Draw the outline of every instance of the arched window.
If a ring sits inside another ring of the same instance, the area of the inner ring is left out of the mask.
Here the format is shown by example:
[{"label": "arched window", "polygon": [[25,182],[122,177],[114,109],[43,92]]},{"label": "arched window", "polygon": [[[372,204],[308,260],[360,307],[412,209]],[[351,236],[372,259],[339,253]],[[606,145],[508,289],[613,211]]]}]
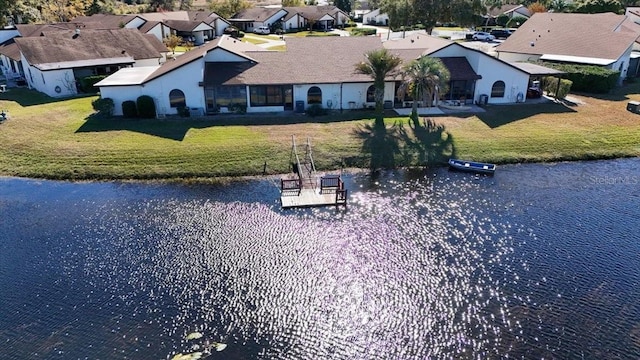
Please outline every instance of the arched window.
[{"label": "arched window", "polygon": [[309,88],[307,95],[307,103],[310,104],[322,104],[322,92],[320,88],[316,86],[312,86],[314,87]]},{"label": "arched window", "polygon": [[366,96],[366,102],[375,102],[375,87],[376,86],[372,85],[367,89]]},{"label": "arched window", "polygon": [[183,91],[182,91],[178,89],[174,89],[170,91],[169,97],[170,103],[170,107],[175,108],[181,107],[185,107],[186,105],[185,95],[184,95]]},{"label": "arched window", "polygon": [[505,89],[505,83],[502,81],[497,81],[493,84],[491,94],[492,99],[493,98],[500,98],[504,97]]}]

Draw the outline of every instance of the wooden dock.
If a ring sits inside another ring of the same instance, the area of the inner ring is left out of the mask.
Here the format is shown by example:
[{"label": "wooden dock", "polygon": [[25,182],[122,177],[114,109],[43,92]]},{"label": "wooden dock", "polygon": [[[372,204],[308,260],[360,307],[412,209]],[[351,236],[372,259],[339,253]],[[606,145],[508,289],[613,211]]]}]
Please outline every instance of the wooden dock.
[{"label": "wooden dock", "polygon": [[299,193],[288,194],[284,191],[281,196],[281,200],[282,208],[309,207],[340,205],[346,205],[346,189],[343,197],[339,196],[335,191],[322,193],[320,191],[313,189],[301,189]]},{"label": "wooden dock", "polygon": [[281,191],[281,204],[283,208],[307,207],[339,205],[346,205],[348,192],[344,187],[344,183],[339,175],[317,176],[311,152],[311,146],[308,138],[307,141],[304,161],[300,161],[294,137],[292,137],[292,160],[293,176],[281,179],[280,189]]}]

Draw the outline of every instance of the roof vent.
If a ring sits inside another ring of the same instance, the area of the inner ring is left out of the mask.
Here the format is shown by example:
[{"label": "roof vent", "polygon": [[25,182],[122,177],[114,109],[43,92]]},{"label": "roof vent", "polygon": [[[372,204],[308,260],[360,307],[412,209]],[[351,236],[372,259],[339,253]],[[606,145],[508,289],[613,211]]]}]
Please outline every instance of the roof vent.
[{"label": "roof vent", "polygon": [[80,30],[81,29],[77,28],[75,30],[75,35],[80,35]]}]

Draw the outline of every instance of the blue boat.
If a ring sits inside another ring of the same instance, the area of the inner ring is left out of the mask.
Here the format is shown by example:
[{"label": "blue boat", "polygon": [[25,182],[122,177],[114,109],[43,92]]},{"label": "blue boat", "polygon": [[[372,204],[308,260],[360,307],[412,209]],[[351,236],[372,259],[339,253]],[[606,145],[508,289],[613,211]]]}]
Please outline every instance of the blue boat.
[{"label": "blue boat", "polygon": [[476,162],[469,161],[456,159],[449,159],[448,163],[451,169],[470,172],[489,174],[494,174],[496,168],[495,164]]}]

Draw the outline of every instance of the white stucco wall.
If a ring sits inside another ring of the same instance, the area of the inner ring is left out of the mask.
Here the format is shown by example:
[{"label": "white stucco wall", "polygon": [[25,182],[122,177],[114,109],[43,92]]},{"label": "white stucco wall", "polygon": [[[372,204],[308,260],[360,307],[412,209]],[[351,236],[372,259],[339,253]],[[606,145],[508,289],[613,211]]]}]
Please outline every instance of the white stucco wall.
[{"label": "white stucco wall", "polygon": [[[478,102],[481,94],[489,95],[488,102],[496,104],[511,103],[517,102],[518,94],[522,92],[523,100],[528,86],[529,75],[520,70],[513,67],[485,53],[465,48],[459,45],[453,45],[429,55],[436,57],[465,57],[472,69],[483,78],[476,81],[474,97],[474,102]],[[503,81],[505,85],[504,97],[491,97],[491,90],[495,81]]]},{"label": "white stucco wall", "polygon": [[[340,110],[341,109],[349,110],[353,105],[355,109],[361,109],[368,106],[374,106],[375,103],[366,103],[366,90],[374,83],[370,83],[316,84],[293,85],[294,108],[297,101],[303,101],[305,104],[305,109],[309,107],[307,100],[307,95],[308,91],[312,86],[316,86],[320,88],[322,92],[322,107],[328,109]],[[384,100],[394,101],[394,82],[387,82],[385,86]],[[355,104],[350,104],[352,102]]]},{"label": "white stucco wall", "polygon": [[204,62],[244,62],[248,61],[246,58],[242,57],[220,48],[216,48],[207,53],[204,58]]},{"label": "white stucco wall", "polygon": [[100,95],[103,99],[107,98],[111,98],[114,102],[114,115],[122,116],[122,104],[124,101],[131,100],[135,101],[140,96],[144,94],[143,91],[145,88],[141,86],[115,86],[111,87],[100,87]]},{"label": "white stucco wall", "polygon": [[143,25],[143,24],[147,21],[138,16],[137,16],[134,18],[125,25],[126,28],[136,28],[136,29]]},{"label": "white stucco wall", "polygon": [[497,54],[497,58],[509,62],[520,62],[535,61],[539,60],[540,56],[541,55],[529,54],[525,54],[505,52],[498,52]]},{"label": "white stucco wall", "polygon": [[[41,71],[35,67],[31,66],[27,66],[25,69],[25,78],[30,88],[43,93],[51,97],[65,97],[77,94],[74,75],[72,69],[66,69],[46,71]],[[57,87],[61,92],[55,92]]]},{"label": "white stucco wall", "polygon": [[224,30],[230,25],[229,23],[220,18],[219,18],[215,20],[215,32],[216,36],[220,36],[224,34]]},{"label": "white stucco wall", "polygon": [[[0,59],[2,60],[2,64],[1,68],[2,70],[2,74],[8,78],[15,78],[20,76],[18,62],[13,61],[12,59],[4,55],[0,55]],[[13,63],[13,69],[12,67],[11,63],[12,65]]]},{"label": "white stucco wall", "polygon": [[153,59],[142,59],[136,60],[133,66],[136,67],[156,66],[160,64],[161,63],[160,58],[155,58]]},{"label": "white stucco wall", "polygon": [[185,94],[186,106],[196,108],[205,108],[204,89],[199,84],[203,79],[204,63],[202,60],[198,60],[174,70],[167,74],[146,84],[144,92],[156,100],[157,108],[159,113],[172,114],[176,114],[178,109],[170,107],[169,96],[170,91],[174,89],[179,89]]}]

